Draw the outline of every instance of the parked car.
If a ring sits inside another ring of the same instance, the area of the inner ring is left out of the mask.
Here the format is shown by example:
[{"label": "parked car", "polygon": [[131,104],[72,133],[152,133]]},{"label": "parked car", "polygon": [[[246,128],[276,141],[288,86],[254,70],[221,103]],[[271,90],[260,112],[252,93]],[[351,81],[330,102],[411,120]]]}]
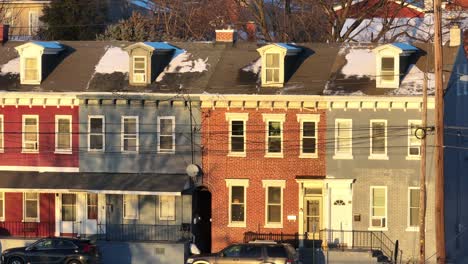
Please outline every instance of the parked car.
[{"label": "parked car", "polygon": [[186,264],[223,264],[239,262],[245,264],[261,264],[265,263],[278,264],[298,264],[298,257],[295,249],[291,245],[283,243],[277,243],[270,241],[255,241],[250,243],[234,244],[229,246],[217,253],[213,254],[199,255],[195,255],[188,258]]},{"label": "parked car", "polygon": [[1,257],[1,263],[6,264],[30,264],[42,263],[79,264],[91,264],[100,263],[100,257],[98,249],[95,245],[88,240],[75,238],[56,237],[52,238],[43,238],[26,247],[11,248],[3,251]]}]

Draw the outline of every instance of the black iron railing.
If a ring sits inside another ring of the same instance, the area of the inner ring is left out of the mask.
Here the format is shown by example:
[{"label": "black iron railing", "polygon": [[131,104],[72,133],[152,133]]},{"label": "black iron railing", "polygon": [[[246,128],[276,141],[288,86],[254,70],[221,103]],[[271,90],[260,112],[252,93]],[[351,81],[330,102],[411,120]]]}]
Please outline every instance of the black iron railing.
[{"label": "black iron railing", "polygon": [[98,224],[98,240],[117,241],[170,241],[172,242],[187,241],[191,239],[191,235],[190,224],[168,225],[135,224]]},{"label": "black iron railing", "polygon": [[10,221],[6,221],[4,222],[0,222],[0,237],[14,237],[33,238],[53,236],[55,232],[55,223],[45,222],[22,222],[18,221],[14,222]]}]

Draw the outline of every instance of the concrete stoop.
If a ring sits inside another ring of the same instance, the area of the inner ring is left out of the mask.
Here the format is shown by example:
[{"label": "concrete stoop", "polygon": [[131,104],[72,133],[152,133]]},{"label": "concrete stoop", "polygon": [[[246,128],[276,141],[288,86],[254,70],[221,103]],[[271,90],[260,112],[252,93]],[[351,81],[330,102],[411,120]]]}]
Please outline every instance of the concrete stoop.
[{"label": "concrete stoop", "polygon": [[313,249],[303,248],[299,250],[299,258],[302,264],[375,264],[383,262],[378,262],[377,258],[372,256],[372,252],[368,251],[344,250],[346,251],[336,250],[329,250],[327,251],[315,250],[315,255]]}]

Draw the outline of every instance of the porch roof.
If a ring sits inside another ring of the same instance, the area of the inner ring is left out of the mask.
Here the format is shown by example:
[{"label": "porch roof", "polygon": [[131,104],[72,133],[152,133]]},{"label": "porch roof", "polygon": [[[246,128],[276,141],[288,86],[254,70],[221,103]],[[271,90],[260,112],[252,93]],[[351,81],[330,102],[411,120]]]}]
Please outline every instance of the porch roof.
[{"label": "porch roof", "polygon": [[180,195],[189,185],[189,176],[182,174],[167,174],[145,173],[97,173],[79,172],[75,173],[53,172],[32,172],[4,171],[0,173],[0,191],[24,191],[47,192],[88,192],[114,194],[164,195]]}]

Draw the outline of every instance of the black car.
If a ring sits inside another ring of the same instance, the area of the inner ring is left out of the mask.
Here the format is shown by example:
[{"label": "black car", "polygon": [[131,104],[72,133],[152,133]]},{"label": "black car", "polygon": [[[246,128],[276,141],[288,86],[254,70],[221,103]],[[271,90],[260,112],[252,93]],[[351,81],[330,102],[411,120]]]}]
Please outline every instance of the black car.
[{"label": "black car", "polygon": [[24,264],[28,263],[33,264],[59,263],[64,264],[89,264],[100,263],[99,253],[97,247],[88,240],[75,238],[54,237],[52,238],[44,238],[37,241],[27,247],[12,248],[3,251],[1,258],[3,264]]}]

